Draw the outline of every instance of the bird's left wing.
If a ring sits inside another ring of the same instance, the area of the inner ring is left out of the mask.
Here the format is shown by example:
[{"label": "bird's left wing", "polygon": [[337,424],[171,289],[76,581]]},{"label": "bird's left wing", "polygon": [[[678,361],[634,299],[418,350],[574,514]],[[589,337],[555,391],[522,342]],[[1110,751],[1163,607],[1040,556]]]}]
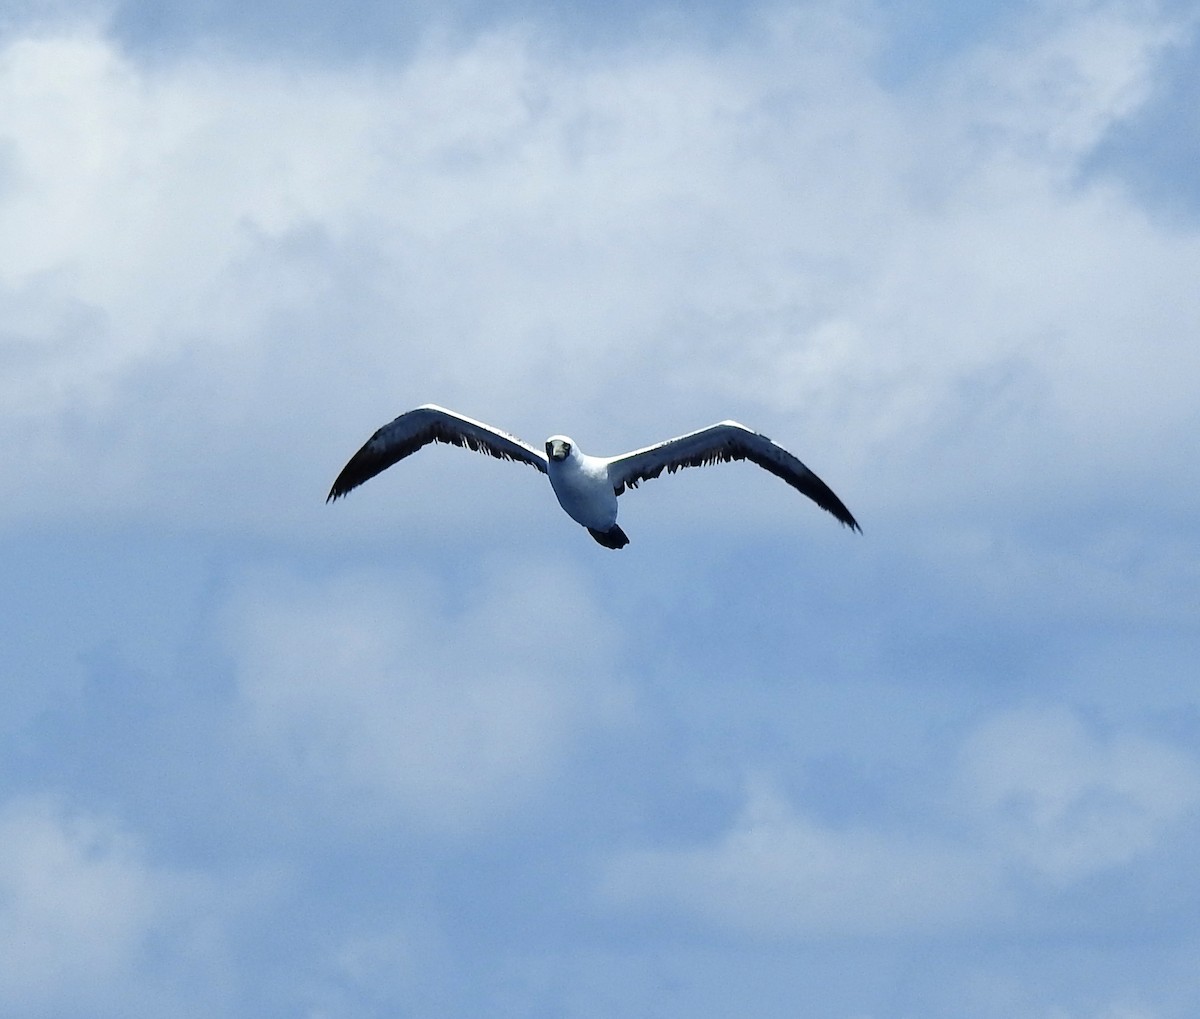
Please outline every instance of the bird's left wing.
[{"label": "bird's left wing", "polygon": [[499,459],[526,463],[547,474],[547,461],[544,454],[515,437],[486,424],[434,405],[423,405],[396,418],[376,431],[349,461],[336,479],[327,498],[327,502],[336,500],[397,462],[432,442],[448,443],[487,454]]},{"label": "bird's left wing", "polygon": [[862,531],[854,517],[834,492],[800,460],[768,438],[734,421],[725,421],[700,430],[608,459],[609,478],[618,496],[628,487],[636,487],[641,481],[656,478],[666,469],[669,474],[686,467],[702,466],[735,460],[748,460],[776,475],[836,517],[845,526]]}]

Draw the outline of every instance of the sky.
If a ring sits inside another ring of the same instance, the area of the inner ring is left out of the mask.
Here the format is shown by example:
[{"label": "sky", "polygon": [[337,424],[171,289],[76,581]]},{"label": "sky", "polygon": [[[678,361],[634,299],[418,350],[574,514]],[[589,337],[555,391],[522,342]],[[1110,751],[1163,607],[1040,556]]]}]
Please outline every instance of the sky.
[{"label": "sky", "polygon": [[[239,0],[27,0],[0,13],[0,1014],[60,1019],[147,1016],[277,1019],[818,1016],[839,1019],[1171,1019],[1200,1013],[1200,341],[1200,5],[1166,0],[671,2],[244,3]],[[827,480],[863,526],[855,535],[764,471],[742,463],[684,472],[621,496],[625,550],[604,550],[560,510],[539,474],[447,446],[422,451],[332,506],[324,502],[333,477],[376,427],[431,401],[540,442],[566,432],[587,452],[610,455],[730,417],[772,436]]]}]

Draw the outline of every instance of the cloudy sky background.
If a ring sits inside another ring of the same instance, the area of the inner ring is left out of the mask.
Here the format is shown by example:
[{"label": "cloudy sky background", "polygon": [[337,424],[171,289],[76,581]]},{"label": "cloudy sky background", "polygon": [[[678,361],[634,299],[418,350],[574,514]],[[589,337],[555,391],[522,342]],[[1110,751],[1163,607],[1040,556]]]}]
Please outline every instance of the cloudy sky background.
[{"label": "cloudy sky background", "polygon": [[[9,3],[0,22],[0,1013],[37,1017],[688,1017],[767,1016],[1163,1019],[1200,1009],[1200,470],[1200,6],[1163,0],[760,4],[280,3]],[[449,448],[429,450],[331,507],[323,499],[341,464],[379,424],[427,400],[457,408],[535,441],[564,430],[594,453],[613,453],[732,416],[784,442],[829,482],[864,525],[854,536],[768,475],[743,464],[683,473],[622,497],[627,550],[605,551],[565,516],[535,473]]]}]

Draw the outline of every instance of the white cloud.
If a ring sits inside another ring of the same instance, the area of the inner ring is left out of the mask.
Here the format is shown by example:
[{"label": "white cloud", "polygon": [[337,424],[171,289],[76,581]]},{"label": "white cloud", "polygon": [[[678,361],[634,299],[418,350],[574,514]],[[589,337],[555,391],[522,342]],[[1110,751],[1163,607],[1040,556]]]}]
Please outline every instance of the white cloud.
[{"label": "white cloud", "polygon": [[427,917],[407,915],[398,920],[393,915],[385,928],[337,940],[315,964],[308,978],[311,983],[309,1013],[312,1017],[362,1015],[387,1011],[403,1001],[405,1008],[418,1015],[455,1014],[456,989],[463,977],[455,972],[453,952],[441,925]]},{"label": "white cloud", "polygon": [[409,576],[401,584],[355,573],[324,582],[265,578],[247,583],[227,609],[248,753],[265,756],[294,779],[296,788],[322,801],[326,810],[368,822],[400,816],[435,830],[472,830],[500,819],[547,787],[574,750],[621,717],[626,705],[620,686],[612,680],[613,658],[621,649],[611,626],[565,571],[528,566],[502,569],[485,589],[473,592],[468,605],[449,609],[437,584]]},{"label": "white cloud", "polygon": [[993,718],[973,733],[963,749],[961,779],[964,796],[988,843],[1007,857],[1063,883],[1125,865],[1156,847],[1163,835],[1200,806],[1200,767],[1191,755],[1135,734],[1119,732],[1105,739],[1091,732],[1080,718],[1063,709],[1010,711]]},{"label": "white cloud", "polygon": [[[144,68],[92,30],[13,39],[0,50],[0,102],[17,113],[5,123],[0,201],[0,326],[6,337],[3,430],[10,514],[56,507],[157,507],[176,518],[294,520],[346,450],[365,431],[412,403],[438,398],[538,437],[563,426],[617,449],[730,413],[778,435],[805,436],[803,455],[872,477],[880,499],[903,505],[1015,494],[1028,503],[1030,475],[1069,474],[1063,486],[1123,468],[1141,472],[1180,451],[1180,424],[1190,419],[1200,242],[1160,232],[1115,192],[1071,184],[1088,147],[1152,88],[1156,57],[1182,30],[1149,8],[1103,5],[1073,8],[1032,46],[1018,42],[969,53],[934,80],[889,93],[872,76],[870,28],[819,8],[765,20],[718,51],[650,45],[568,61],[541,44],[536,31],[490,33],[456,48],[428,44],[401,70],[333,70],[195,59]],[[238,485],[243,499],[214,498]]]},{"label": "white cloud", "polygon": [[956,767],[947,771],[954,791],[942,816],[925,818],[923,835],[865,817],[856,824],[834,826],[807,816],[770,788],[752,787],[742,813],[715,842],[688,847],[631,849],[614,855],[604,870],[600,891],[603,902],[623,908],[665,910],[696,916],[717,927],[767,936],[827,938],[940,932],[949,929],[1010,930],[1041,923],[1048,886],[1063,889],[1094,876],[1118,872],[1163,846],[1176,827],[1200,807],[1200,766],[1194,758],[1173,747],[1129,732],[1102,739],[1069,711],[1026,711],[997,714],[965,737]]},{"label": "white cloud", "polygon": [[[9,800],[0,810],[0,1008],[12,1015],[127,1015],[146,1007],[191,1015],[191,1008],[169,994],[163,979],[176,963],[181,974],[213,960],[201,958],[200,943],[185,932],[204,917],[198,885],[190,878],[151,864],[137,840],[107,818],[63,810],[46,797]],[[166,945],[185,946],[182,959],[172,959]]]},{"label": "white cloud", "polygon": [[1118,1],[1083,5],[1050,3],[1031,10],[1002,43],[985,44],[963,56],[955,69],[959,87],[943,97],[979,130],[979,141],[989,138],[1007,146],[1017,139],[1058,160],[1057,168],[1070,174],[1080,153],[1095,146],[1115,122],[1135,112],[1152,94],[1157,61],[1165,50],[1184,44],[1193,25],[1191,17],[1170,18],[1158,5]]},{"label": "white cloud", "polygon": [[963,922],[993,900],[995,874],[962,849],[934,841],[861,828],[835,829],[797,814],[777,793],[761,789],[752,791],[742,815],[715,844],[693,848],[633,850],[618,855],[607,868],[600,893],[606,902],[642,908],[664,907],[697,915],[716,926],[759,935],[803,936],[820,938],[933,931]]}]

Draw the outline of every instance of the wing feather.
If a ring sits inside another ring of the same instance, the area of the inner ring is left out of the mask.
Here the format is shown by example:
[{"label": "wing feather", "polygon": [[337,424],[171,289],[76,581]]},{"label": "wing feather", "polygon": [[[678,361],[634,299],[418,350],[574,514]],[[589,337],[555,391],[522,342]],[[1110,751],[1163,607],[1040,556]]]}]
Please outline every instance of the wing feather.
[{"label": "wing feather", "polygon": [[502,460],[526,463],[547,474],[546,455],[516,437],[483,423],[431,404],[402,414],[376,431],[348,462],[336,479],[327,498],[327,502],[334,501],[429,443],[437,442],[455,445],[489,455]]},{"label": "wing feather", "polygon": [[644,481],[659,477],[665,469],[670,475],[680,469],[746,459],[767,470],[799,491],[853,530],[862,531],[857,521],[835,493],[800,460],[765,436],[733,421],[725,421],[696,431],[609,459],[609,476],[617,496]]}]

